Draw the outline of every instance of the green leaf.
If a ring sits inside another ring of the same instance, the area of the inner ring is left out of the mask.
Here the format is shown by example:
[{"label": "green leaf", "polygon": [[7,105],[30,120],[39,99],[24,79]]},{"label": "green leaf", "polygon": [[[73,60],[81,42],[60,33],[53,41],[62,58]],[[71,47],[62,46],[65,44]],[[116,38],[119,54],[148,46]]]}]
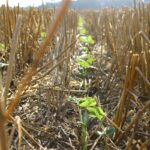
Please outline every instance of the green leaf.
[{"label": "green leaf", "polygon": [[87,42],[90,44],[94,44],[94,41],[91,35],[90,34],[87,38]]},{"label": "green leaf", "polygon": [[88,75],[87,71],[85,69],[81,68],[80,70],[79,68],[79,77],[83,79],[85,79]]},{"label": "green leaf", "polygon": [[80,29],[80,35],[86,35],[87,34],[87,30],[83,27],[81,28]]},{"label": "green leaf", "polygon": [[82,17],[80,15],[79,17],[78,26],[81,27],[84,25],[84,21]]},{"label": "green leaf", "polygon": [[86,44],[87,42],[88,44],[88,39],[86,35],[81,35],[79,38],[80,42],[82,42]]},{"label": "green leaf", "polygon": [[91,65],[93,62],[94,61],[92,57],[91,56],[87,56],[86,59],[87,62]]},{"label": "green leaf", "polygon": [[86,47],[82,47],[82,51],[88,52],[90,50]]},{"label": "green leaf", "polygon": [[86,36],[88,35],[81,35],[79,38],[80,42],[83,42],[85,44],[90,44],[88,45],[92,44],[90,45],[94,44],[94,41],[91,35]]},{"label": "green leaf", "polygon": [[96,118],[100,120],[104,117],[105,114],[101,107],[88,107],[86,108],[88,111],[90,116],[94,118]]},{"label": "green leaf", "polygon": [[41,38],[45,38],[46,36],[46,32],[41,32],[40,36],[41,34]]},{"label": "green leaf", "polygon": [[90,97],[86,97],[84,98],[80,98],[79,105],[81,107],[85,107],[86,108],[87,107],[96,106],[96,100],[94,98]]},{"label": "green leaf", "polygon": [[0,43],[0,51],[4,51],[5,45],[2,43]]},{"label": "green leaf", "polygon": [[86,53],[81,54],[83,55],[77,57],[77,62],[81,67],[85,69],[91,66],[93,62],[94,61],[92,57]]},{"label": "green leaf", "polygon": [[81,67],[82,67],[86,69],[87,68],[91,65],[86,61],[82,59],[79,59],[78,57],[77,62]]}]

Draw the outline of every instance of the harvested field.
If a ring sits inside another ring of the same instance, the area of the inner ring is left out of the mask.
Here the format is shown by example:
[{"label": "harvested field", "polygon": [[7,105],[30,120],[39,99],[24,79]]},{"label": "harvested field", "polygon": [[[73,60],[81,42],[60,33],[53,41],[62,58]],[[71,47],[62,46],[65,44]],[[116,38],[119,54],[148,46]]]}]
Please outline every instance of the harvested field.
[{"label": "harvested field", "polygon": [[150,3],[145,6],[141,5],[134,8],[113,8],[89,11],[72,10],[67,7],[69,0],[66,0],[59,10],[43,8],[44,9],[33,8],[25,9],[18,7],[12,8],[8,6],[4,6],[0,7],[0,90],[1,97],[0,106],[0,150],[29,150],[98,150],[150,150]]}]

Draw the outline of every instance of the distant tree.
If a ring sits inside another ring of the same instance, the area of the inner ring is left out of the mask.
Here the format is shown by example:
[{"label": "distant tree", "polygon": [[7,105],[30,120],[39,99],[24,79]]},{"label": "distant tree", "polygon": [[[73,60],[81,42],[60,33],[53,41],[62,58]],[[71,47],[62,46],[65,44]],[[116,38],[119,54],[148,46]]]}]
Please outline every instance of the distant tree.
[{"label": "distant tree", "polygon": [[[77,9],[98,9],[108,7],[118,7],[116,8],[123,7],[133,7],[134,5],[134,0],[76,0],[78,1],[72,1],[71,6],[72,8]],[[51,4],[53,3],[47,3],[46,7],[47,6],[50,7],[54,7],[54,6],[56,7],[60,5],[60,3],[54,4],[55,3]],[[137,3],[138,1],[141,2],[144,0],[135,0]],[[150,0],[145,0],[143,1],[145,2],[149,2]]]}]

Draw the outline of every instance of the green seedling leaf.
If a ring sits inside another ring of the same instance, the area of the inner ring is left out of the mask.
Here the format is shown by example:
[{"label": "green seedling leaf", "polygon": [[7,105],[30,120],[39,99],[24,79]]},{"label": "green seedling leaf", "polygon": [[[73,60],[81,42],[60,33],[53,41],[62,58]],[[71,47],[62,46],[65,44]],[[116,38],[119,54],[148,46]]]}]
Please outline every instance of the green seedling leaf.
[{"label": "green seedling leaf", "polygon": [[80,15],[79,17],[78,26],[81,27],[85,26],[84,25],[84,21],[82,17]]},{"label": "green seedling leaf", "polygon": [[77,59],[77,62],[81,67],[86,69],[87,68],[91,65],[86,61],[82,59]]},{"label": "green seedling leaf", "polygon": [[93,62],[94,61],[92,57],[91,56],[87,56],[86,59],[87,62],[91,65]]},{"label": "green seedling leaf", "polygon": [[87,34],[87,30],[83,27],[81,28],[80,29],[80,35],[86,35]]},{"label": "green seedling leaf", "polygon": [[88,45],[92,44],[90,45],[94,44],[94,41],[91,35],[85,36],[87,35],[81,35],[79,38],[80,42],[82,42],[86,44],[90,44]]},{"label": "green seedling leaf", "polygon": [[40,36],[42,37],[40,38],[45,38],[46,36],[46,32],[41,32]]},{"label": "green seedling leaf", "polygon": [[105,114],[101,107],[95,107],[97,106],[93,107],[87,107],[86,109],[88,110],[90,117],[97,118],[99,120],[101,120],[104,116]]},{"label": "green seedling leaf", "polygon": [[81,107],[85,107],[86,108],[87,107],[96,106],[96,100],[94,98],[90,97],[86,97],[84,98],[80,98],[79,105]]},{"label": "green seedling leaf", "polygon": [[80,35],[79,39],[80,41],[81,42],[85,44],[92,44],[90,42],[90,38],[89,40],[87,35]]},{"label": "green seedling leaf", "polygon": [[1,52],[4,51],[5,45],[2,43],[0,43],[0,50]]},{"label": "green seedling leaf", "polygon": [[82,47],[82,51],[87,52],[90,50],[86,47]]},{"label": "green seedling leaf", "polygon": [[86,53],[83,54],[77,58],[77,62],[81,67],[85,69],[91,66],[93,62],[93,58],[89,55]]},{"label": "green seedling leaf", "polygon": [[92,44],[94,44],[94,40],[93,40],[92,36],[88,35],[90,36],[87,36],[87,43]]},{"label": "green seedling leaf", "polygon": [[80,42],[85,43],[85,44],[88,43],[88,39],[86,35],[83,35],[79,37]]},{"label": "green seedling leaf", "polygon": [[84,79],[88,76],[88,74],[86,70],[87,69],[85,69],[81,67],[77,70],[79,70],[79,78]]}]

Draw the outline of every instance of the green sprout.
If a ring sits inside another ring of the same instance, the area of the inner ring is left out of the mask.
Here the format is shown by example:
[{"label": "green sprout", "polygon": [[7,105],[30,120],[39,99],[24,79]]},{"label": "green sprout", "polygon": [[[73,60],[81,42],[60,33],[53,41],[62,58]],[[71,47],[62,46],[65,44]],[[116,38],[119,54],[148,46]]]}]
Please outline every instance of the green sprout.
[{"label": "green sprout", "polygon": [[105,114],[102,108],[98,106],[97,105],[95,98],[90,97],[78,98],[74,97],[70,97],[69,96],[68,101],[75,103],[78,106],[79,110],[80,119],[80,123],[82,127],[82,134],[81,134],[83,150],[87,150],[87,139],[88,135],[87,135],[88,133],[87,128],[90,118],[95,118],[99,120],[100,122],[104,116],[105,116]]},{"label": "green sprout", "polygon": [[80,16],[79,15],[78,27],[80,28],[84,26],[84,19]]},{"label": "green sprout", "polygon": [[2,43],[0,43],[0,52],[3,52],[5,49],[5,45]]},{"label": "green sprout", "polygon": [[93,59],[91,55],[90,54],[89,46],[94,44],[94,41],[91,35],[89,35],[85,27],[85,23],[84,19],[80,16],[79,17],[78,25],[79,35],[79,41],[81,46],[80,50],[81,48],[81,55],[77,57],[76,61],[79,66],[80,77],[83,79],[83,82],[84,84],[86,77],[87,79],[88,73],[87,69],[92,65],[94,60]]},{"label": "green sprout", "polygon": [[40,35],[43,40],[46,36],[46,32],[41,32]]},{"label": "green sprout", "polygon": [[93,45],[94,43],[94,41],[91,35],[81,35],[79,39],[80,41],[81,42],[85,44],[86,45]]}]

